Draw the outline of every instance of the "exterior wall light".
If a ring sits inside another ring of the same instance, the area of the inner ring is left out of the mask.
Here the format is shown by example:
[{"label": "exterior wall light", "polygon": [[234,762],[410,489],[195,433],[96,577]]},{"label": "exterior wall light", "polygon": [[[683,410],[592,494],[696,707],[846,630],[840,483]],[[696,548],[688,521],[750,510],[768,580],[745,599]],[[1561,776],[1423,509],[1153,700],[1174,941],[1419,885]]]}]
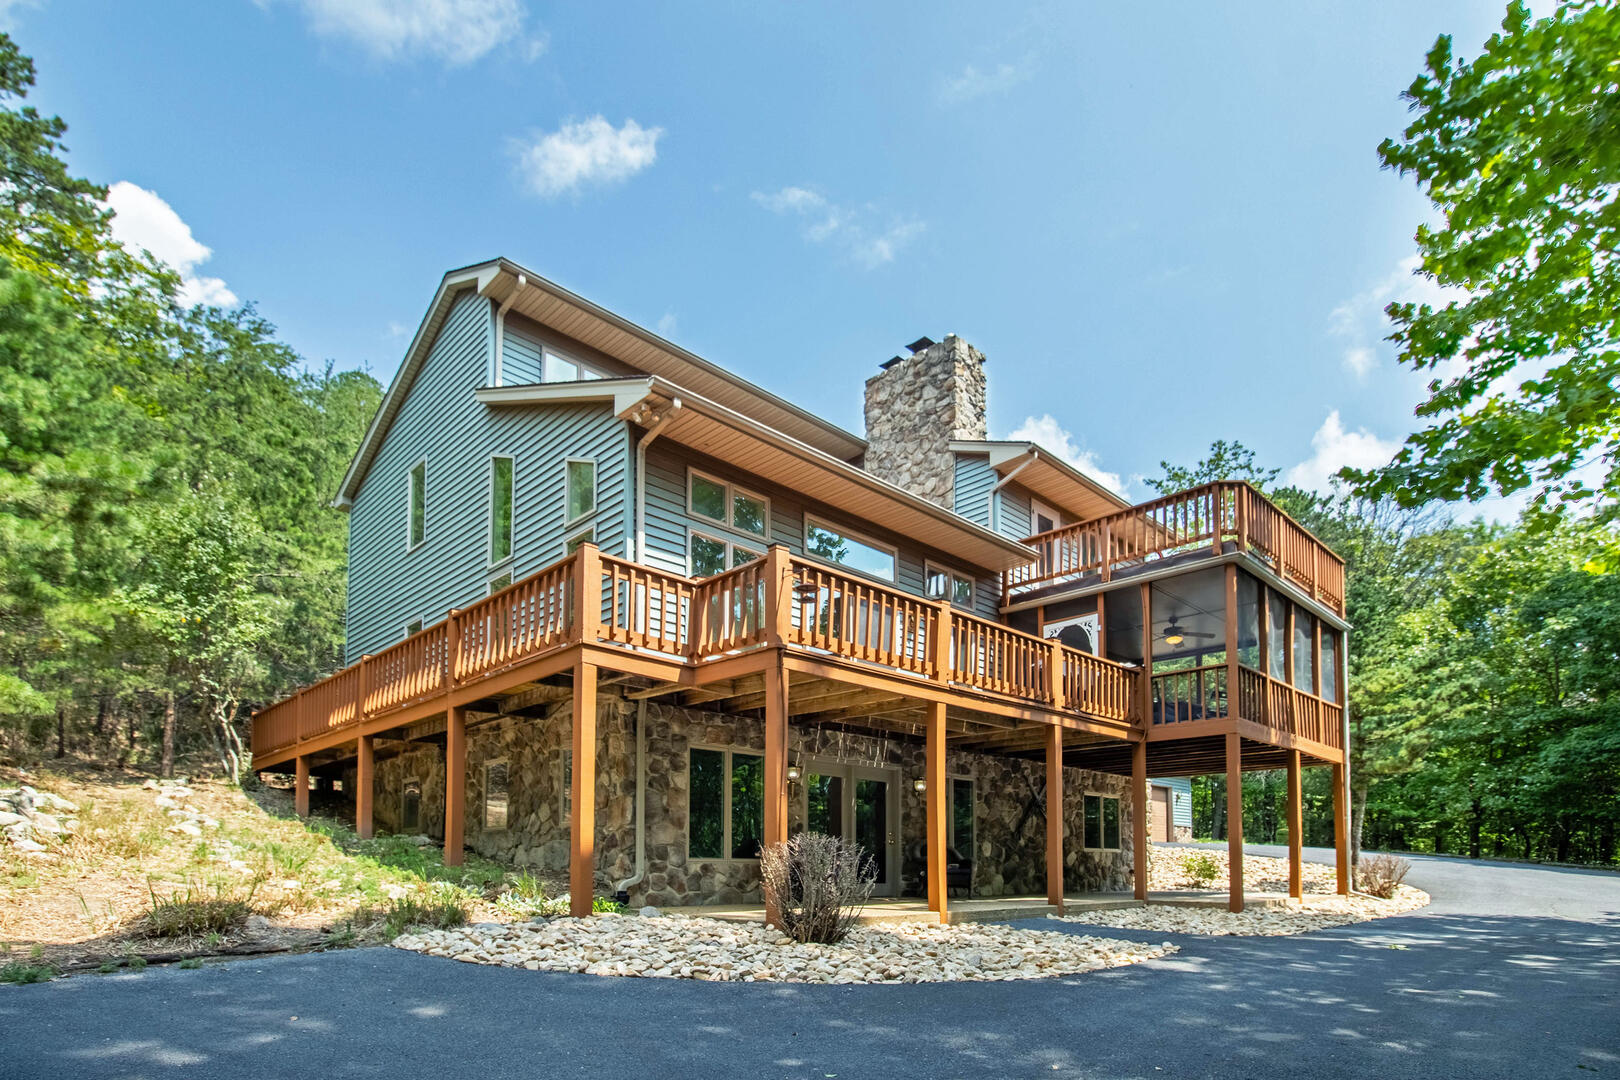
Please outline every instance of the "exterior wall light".
[{"label": "exterior wall light", "polygon": [[925,793],[927,788],[927,783],[925,778],[918,778],[913,781],[914,791],[919,794]]},{"label": "exterior wall light", "polygon": [[794,783],[798,782],[801,776],[801,769],[799,765],[795,763],[790,763],[786,769],[786,778],[790,783]]}]

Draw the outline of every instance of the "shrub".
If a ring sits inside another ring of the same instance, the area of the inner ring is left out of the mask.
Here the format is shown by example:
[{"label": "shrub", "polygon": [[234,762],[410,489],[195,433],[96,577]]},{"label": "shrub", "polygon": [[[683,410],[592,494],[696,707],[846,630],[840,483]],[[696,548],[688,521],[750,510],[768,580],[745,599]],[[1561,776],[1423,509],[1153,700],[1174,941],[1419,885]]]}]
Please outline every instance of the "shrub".
[{"label": "shrub", "polygon": [[802,833],[783,843],[769,846],[761,852],[762,888],[768,902],[778,910],[783,930],[796,942],[835,943],[845,938],[872,893],[876,876],[875,865],[860,847],[837,838],[816,833]]},{"label": "shrub", "polygon": [[1221,873],[1220,863],[1215,857],[1207,853],[1199,852],[1187,856],[1183,862],[1183,873],[1196,888],[1208,888]]},{"label": "shrub", "polygon": [[145,921],[145,931],[149,936],[160,937],[206,936],[216,945],[227,933],[241,928],[249,916],[255,913],[253,898],[256,883],[240,896],[218,886],[211,897],[188,885],[185,890],[160,899],[149,885],[150,908]]},{"label": "shrub", "polygon": [[1357,869],[1357,885],[1361,891],[1378,898],[1391,899],[1411,867],[1409,862],[1394,856],[1382,854],[1364,857],[1359,861]]},{"label": "shrub", "polygon": [[449,929],[466,924],[468,913],[466,901],[460,894],[449,890],[436,890],[425,895],[399,898],[392,901],[382,915],[390,939],[413,927],[425,927],[433,929]]}]

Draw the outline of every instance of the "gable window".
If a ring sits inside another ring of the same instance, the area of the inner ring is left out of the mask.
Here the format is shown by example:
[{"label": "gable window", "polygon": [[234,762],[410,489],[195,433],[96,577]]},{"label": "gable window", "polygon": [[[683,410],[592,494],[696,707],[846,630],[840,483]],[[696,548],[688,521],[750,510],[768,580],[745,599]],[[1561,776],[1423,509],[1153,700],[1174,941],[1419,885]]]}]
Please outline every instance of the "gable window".
[{"label": "gable window", "polygon": [[763,758],[758,754],[694,747],[690,752],[688,835],[688,858],[717,858],[758,859],[763,840]]},{"label": "gable window", "polygon": [[424,627],[424,619],[418,618],[408,622],[405,626],[405,636],[408,637],[420,632]]},{"label": "gable window", "polygon": [[421,800],[422,784],[419,779],[407,779],[403,785],[401,808],[401,831],[406,832],[419,832],[421,828]]},{"label": "gable window", "polygon": [[411,469],[408,475],[408,550],[413,549],[425,541],[425,459],[416,463]]},{"label": "gable window", "polygon": [[742,544],[692,531],[689,542],[689,573],[695,577],[704,577],[720,573],[729,568],[740,566],[761,557],[760,553]]},{"label": "gable window", "polygon": [[542,382],[549,383],[602,379],[604,375],[588,365],[547,347],[543,350]]},{"label": "gable window", "polygon": [[765,538],[769,532],[769,499],[734,485],[689,469],[689,489],[688,510],[693,515],[737,531]]},{"label": "gable window", "polygon": [[974,593],[974,580],[972,576],[930,563],[926,565],[925,584],[925,593],[930,599],[939,600],[948,599],[955,607],[972,608]]},{"label": "gable window", "polygon": [[1086,794],[1084,798],[1084,825],[1083,846],[1088,849],[1107,850],[1120,850],[1120,801],[1118,797],[1098,794]]},{"label": "gable window", "polygon": [[486,763],[484,770],[484,818],[483,827],[487,830],[503,830],[507,828],[509,804],[509,778],[508,763],[506,758]]},{"label": "gable window", "polygon": [[867,540],[850,531],[806,516],[806,551],[810,555],[836,563],[870,576],[891,582],[896,581],[897,555],[895,549]]},{"label": "gable window", "polygon": [[594,513],[597,501],[596,480],[596,462],[590,459],[569,459],[566,463],[565,525],[571,525]]},{"label": "gable window", "polygon": [[513,550],[513,523],[514,459],[509,456],[496,456],[491,459],[490,502],[490,565],[498,565],[511,558]]}]

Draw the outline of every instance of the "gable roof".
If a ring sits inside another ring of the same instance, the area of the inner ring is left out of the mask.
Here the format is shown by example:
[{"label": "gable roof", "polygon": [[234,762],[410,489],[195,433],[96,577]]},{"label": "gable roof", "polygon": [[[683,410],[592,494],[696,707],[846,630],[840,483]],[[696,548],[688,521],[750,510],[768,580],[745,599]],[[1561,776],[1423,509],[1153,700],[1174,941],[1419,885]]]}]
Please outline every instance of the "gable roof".
[{"label": "gable roof", "polygon": [[1003,478],[1018,470],[1017,483],[1056,508],[1078,515],[1078,520],[1085,521],[1130,508],[1131,503],[1053,452],[1028,441],[952,440],[948,447],[957,454],[988,455],[991,467]]},{"label": "gable roof", "polygon": [[668,379],[730,409],[753,418],[846,463],[865,452],[867,441],[806,411],[634,323],[509,260],[501,258],[446,272],[366,433],[339,488],[333,505],[348,508],[430,350],[456,297],[470,288],[499,305],[510,302],[510,309],[652,375]]}]

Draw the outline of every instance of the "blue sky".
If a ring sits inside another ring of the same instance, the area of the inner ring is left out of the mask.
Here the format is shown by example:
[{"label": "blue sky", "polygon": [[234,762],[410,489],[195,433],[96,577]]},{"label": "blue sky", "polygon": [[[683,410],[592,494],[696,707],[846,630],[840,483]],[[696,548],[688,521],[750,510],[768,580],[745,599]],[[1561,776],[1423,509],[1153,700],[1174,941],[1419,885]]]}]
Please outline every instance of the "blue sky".
[{"label": "blue sky", "polygon": [[861,430],[861,383],[914,337],[959,332],[989,356],[991,435],[1033,432],[1142,496],[1161,459],[1191,463],[1214,438],[1239,438],[1300,482],[1319,485],[1332,467],[1381,460],[1408,431],[1424,380],[1394,368],[1380,309],[1395,295],[1426,295],[1410,277],[1413,231],[1429,207],[1410,182],[1379,170],[1374,148],[1407,120],[1400,94],[1441,31],[1470,57],[1502,18],[1497,2],[1316,4],[792,5],[549,5],[521,0],[216,0],[203,4],[0,0],[0,18],[41,70],[33,103],[68,120],[72,166],[114,189],[125,232],[187,271],[195,297],[252,300],[311,363],[365,368],[386,383],[444,270],[504,254],[852,430]]}]

